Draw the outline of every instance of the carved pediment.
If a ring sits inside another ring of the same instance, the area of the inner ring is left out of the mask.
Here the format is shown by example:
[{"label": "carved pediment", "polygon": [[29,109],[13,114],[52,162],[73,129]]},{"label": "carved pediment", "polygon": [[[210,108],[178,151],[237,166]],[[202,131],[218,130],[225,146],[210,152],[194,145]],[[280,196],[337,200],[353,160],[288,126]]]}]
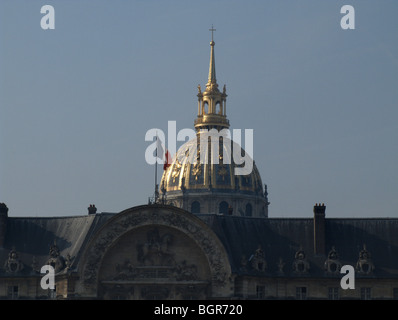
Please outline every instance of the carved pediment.
[{"label": "carved pediment", "polygon": [[252,255],[250,256],[249,261],[253,269],[257,270],[258,271],[265,271],[267,267],[267,263],[265,259],[265,255],[260,245],[258,247]]},{"label": "carved pediment", "polygon": [[356,269],[358,273],[368,275],[372,273],[373,273],[374,269],[375,269],[370,252],[366,249],[366,245],[364,244],[362,249],[359,254],[359,258],[356,265]]},{"label": "carved pediment", "polygon": [[295,258],[292,266],[293,268],[293,272],[297,274],[305,274],[309,272],[310,266],[308,261],[307,260],[306,255],[303,249],[301,247],[295,254]]},{"label": "carved pediment", "polygon": [[64,269],[66,265],[64,257],[60,255],[60,251],[57,245],[55,239],[54,242],[50,247],[49,254],[49,258],[46,263],[47,265],[51,265],[54,269],[56,274]]},{"label": "carved pediment", "polygon": [[13,247],[12,249],[9,253],[8,258],[5,263],[4,266],[5,271],[8,273],[17,273],[23,270],[24,269],[24,265],[20,259],[19,260],[19,256],[17,252]]},{"label": "carved pediment", "polygon": [[199,283],[210,283],[212,292],[218,292],[218,290],[231,290],[227,287],[231,272],[228,257],[222,244],[210,228],[196,217],[181,209],[173,207],[140,206],[125,210],[117,215],[107,223],[93,236],[82,255],[81,275],[85,292],[90,295],[98,292],[98,283],[109,284],[124,281],[145,284],[158,282],[161,278],[181,285]]},{"label": "carved pediment", "polygon": [[328,257],[326,260],[324,265],[325,271],[329,274],[333,274],[340,275],[340,270],[342,266],[342,264],[339,259],[339,256],[334,246],[328,253]]}]

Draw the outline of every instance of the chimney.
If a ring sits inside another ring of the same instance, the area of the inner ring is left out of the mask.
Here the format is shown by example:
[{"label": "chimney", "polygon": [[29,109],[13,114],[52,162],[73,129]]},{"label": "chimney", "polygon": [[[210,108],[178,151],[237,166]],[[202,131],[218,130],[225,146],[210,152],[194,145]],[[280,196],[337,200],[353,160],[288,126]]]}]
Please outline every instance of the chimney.
[{"label": "chimney", "polygon": [[324,255],[325,253],[325,211],[326,207],[323,202],[322,205],[316,203],[313,209],[314,215],[314,254],[317,255]]},{"label": "chimney", "polygon": [[7,228],[8,210],[8,208],[5,203],[0,203],[0,247],[3,247],[5,242],[6,232]]},{"label": "chimney", "polygon": [[88,208],[88,212],[89,216],[91,214],[96,214],[97,210],[97,209],[94,204],[90,204]]}]

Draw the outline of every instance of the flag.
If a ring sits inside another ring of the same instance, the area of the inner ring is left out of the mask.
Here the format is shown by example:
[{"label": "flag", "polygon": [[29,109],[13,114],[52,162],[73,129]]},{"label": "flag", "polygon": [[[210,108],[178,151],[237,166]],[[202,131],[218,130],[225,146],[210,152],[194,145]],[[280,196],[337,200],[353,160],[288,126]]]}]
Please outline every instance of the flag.
[{"label": "flag", "polygon": [[159,159],[164,160],[164,155],[165,153],[163,148],[162,143],[158,136],[156,136],[156,155]]},{"label": "flag", "polygon": [[163,169],[165,170],[170,166],[172,162],[172,158],[168,150],[166,148],[165,159]]},{"label": "flag", "polygon": [[164,165],[163,168],[165,171],[172,163],[172,158],[168,150],[163,148],[162,142],[161,141],[157,135],[156,137],[156,141],[157,157],[162,160]]}]

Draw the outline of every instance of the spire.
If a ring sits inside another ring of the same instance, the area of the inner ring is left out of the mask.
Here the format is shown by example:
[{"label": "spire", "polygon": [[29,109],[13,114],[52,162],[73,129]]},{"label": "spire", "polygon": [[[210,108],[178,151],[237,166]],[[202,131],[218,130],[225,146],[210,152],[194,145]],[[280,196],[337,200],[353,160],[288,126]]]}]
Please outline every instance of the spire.
[{"label": "spire", "polygon": [[218,130],[225,128],[229,128],[229,122],[226,116],[226,86],[224,85],[222,92],[219,91],[217,82],[216,81],[215,60],[214,49],[215,42],[214,41],[214,31],[216,31],[213,26],[208,30],[212,32],[212,36],[210,44],[211,47],[209,73],[208,80],[205,91],[202,92],[200,85],[198,85],[198,115],[195,121],[195,127],[198,132],[202,129],[209,129],[215,128]]},{"label": "spire", "polygon": [[213,39],[213,32],[217,30],[213,28],[213,24],[212,27],[212,28],[208,30],[211,31],[212,35],[212,38],[210,43],[211,49],[210,59],[209,72],[208,81],[208,85],[212,83],[216,83],[216,79],[215,60],[214,49],[215,43]]}]

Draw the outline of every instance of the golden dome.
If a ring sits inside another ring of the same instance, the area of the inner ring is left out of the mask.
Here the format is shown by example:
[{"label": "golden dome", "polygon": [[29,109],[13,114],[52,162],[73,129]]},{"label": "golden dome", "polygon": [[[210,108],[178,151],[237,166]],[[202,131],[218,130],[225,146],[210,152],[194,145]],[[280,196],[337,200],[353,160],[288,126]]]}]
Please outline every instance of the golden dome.
[{"label": "golden dome", "polygon": [[167,203],[180,207],[193,213],[217,213],[261,217],[268,217],[268,202],[266,186],[264,191],[259,172],[254,162],[237,143],[230,139],[229,129],[229,123],[226,112],[226,85],[221,92],[216,81],[214,43],[212,35],[208,81],[204,92],[198,84],[198,113],[194,123],[196,131],[196,137],[182,145],[174,156],[172,163],[163,173],[160,185],[161,199]]},{"label": "golden dome", "polygon": [[[228,138],[223,137],[218,147],[218,153],[215,146],[211,147],[210,141],[201,148],[200,143],[197,143],[197,139],[193,139],[181,146],[177,153],[173,158],[172,164],[164,171],[160,186],[162,193],[170,194],[174,191],[204,190],[239,193],[255,195],[263,195],[263,188],[261,178],[257,168],[252,159],[246,155],[246,162],[241,165],[237,165],[234,161],[233,150],[240,150],[243,155],[245,152],[239,145]],[[246,175],[237,175],[235,169],[244,165],[249,165],[250,160],[254,165],[250,173]],[[200,160],[200,152],[204,154]],[[212,151],[214,155],[212,158]]]}]

